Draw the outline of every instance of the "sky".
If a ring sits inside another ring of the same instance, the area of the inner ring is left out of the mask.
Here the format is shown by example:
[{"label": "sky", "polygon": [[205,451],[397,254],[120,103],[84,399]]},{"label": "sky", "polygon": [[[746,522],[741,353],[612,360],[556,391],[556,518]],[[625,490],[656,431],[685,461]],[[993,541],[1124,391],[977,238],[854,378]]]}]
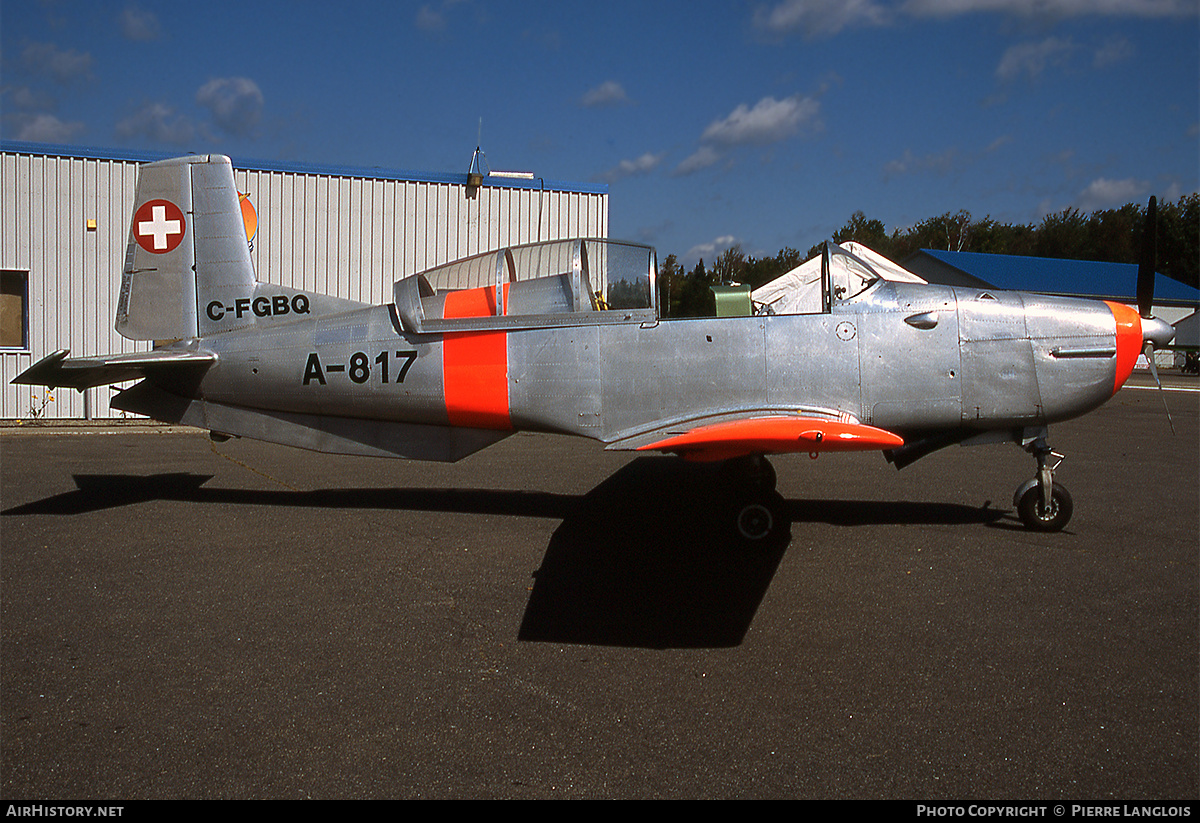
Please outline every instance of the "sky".
[{"label": "sky", "polygon": [[478,145],[492,170],[528,171],[546,179],[609,187],[609,236],[652,244],[690,267],[736,244],[750,257],[773,256],[785,247],[805,251],[843,227],[856,210],[896,231],[951,211],[1023,225],[1069,208],[1089,212],[1157,197],[1171,201],[1200,190],[1200,0],[752,0],[723,2],[654,0],[430,0],[426,2],[207,0],[197,3],[108,0],[0,0],[0,138],[132,151],[229,154],[233,159],[465,173]]}]

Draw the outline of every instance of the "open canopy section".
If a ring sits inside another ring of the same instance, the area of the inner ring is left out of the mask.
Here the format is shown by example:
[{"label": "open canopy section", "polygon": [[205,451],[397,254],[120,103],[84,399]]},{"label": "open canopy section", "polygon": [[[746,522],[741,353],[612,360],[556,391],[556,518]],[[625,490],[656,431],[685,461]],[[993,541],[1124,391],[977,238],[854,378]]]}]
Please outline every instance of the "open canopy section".
[{"label": "open canopy section", "polygon": [[393,290],[397,314],[404,331],[433,332],[619,322],[640,322],[656,319],[656,256],[653,247],[605,239],[571,239],[504,248],[455,261],[397,281]]},{"label": "open canopy section", "polygon": [[827,243],[825,253],[810,260],[752,292],[752,299],[756,314],[801,314],[828,311],[834,302],[852,299],[863,292],[878,280],[924,283],[923,279],[859,243],[849,242],[843,245]]}]

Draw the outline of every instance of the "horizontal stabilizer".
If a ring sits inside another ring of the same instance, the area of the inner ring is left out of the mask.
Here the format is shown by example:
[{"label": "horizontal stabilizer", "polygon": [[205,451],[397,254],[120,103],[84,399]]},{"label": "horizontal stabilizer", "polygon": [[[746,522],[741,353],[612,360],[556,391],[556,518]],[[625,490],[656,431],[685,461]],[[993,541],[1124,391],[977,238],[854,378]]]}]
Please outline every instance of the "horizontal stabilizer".
[{"label": "horizontal stabilizer", "polygon": [[673,432],[667,438],[638,447],[638,450],[650,450],[676,453],[690,460],[705,461],[718,461],[755,454],[808,453],[840,451],[860,451],[893,449],[903,445],[902,437],[885,430],[857,423],[818,418],[779,415],[721,422],[697,427],[687,431]]},{"label": "horizontal stabilizer", "polygon": [[205,368],[215,362],[216,355],[207,351],[158,350],[75,358],[68,358],[69,350],[63,349],[46,356],[12,380],[14,384],[40,385],[52,388],[65,387],[81,390],[92,387],[140,379],[153,373],[162,374],[166,372]]}]

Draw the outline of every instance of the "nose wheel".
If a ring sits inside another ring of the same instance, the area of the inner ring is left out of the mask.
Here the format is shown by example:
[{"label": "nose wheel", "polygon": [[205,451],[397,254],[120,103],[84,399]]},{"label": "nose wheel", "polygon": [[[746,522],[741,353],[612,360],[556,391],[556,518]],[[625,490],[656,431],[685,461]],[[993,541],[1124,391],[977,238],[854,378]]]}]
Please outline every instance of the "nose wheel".
[{"label": "nose wheel", "polygon": [[1025,526],[1031,530],[1049,532],[1062,530],[1072,515],[1073,503],[1069,492],[1060,483],[1053,483],[1049,503],[1044,502],[1042,490],[1035,484],[1018,495],[1017,506],[1018,513]]},{"label": "nose wheel", "polygon": [[1073,501],[1067,489],[1053,480],[1053,473],[1064,457],[1052,451],[1043,438],[1039,438],[1026,447],[1038,462],[1037,475],[1018,488],[1014,496],[1014,505],[1023,524],[1030,530],[1046,532],[1060,531],[1067,525],[1073,513]]}]

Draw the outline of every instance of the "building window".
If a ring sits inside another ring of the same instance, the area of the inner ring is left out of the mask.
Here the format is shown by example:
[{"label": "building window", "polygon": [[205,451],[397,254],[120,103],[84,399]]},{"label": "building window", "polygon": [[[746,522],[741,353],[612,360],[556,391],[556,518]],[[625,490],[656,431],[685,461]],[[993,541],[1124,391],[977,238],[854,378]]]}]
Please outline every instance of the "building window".
[{"label": "building window", "polygon": [[21,349],[28,349],[28,271],[1,270],[0,275],[0,348]]}]

